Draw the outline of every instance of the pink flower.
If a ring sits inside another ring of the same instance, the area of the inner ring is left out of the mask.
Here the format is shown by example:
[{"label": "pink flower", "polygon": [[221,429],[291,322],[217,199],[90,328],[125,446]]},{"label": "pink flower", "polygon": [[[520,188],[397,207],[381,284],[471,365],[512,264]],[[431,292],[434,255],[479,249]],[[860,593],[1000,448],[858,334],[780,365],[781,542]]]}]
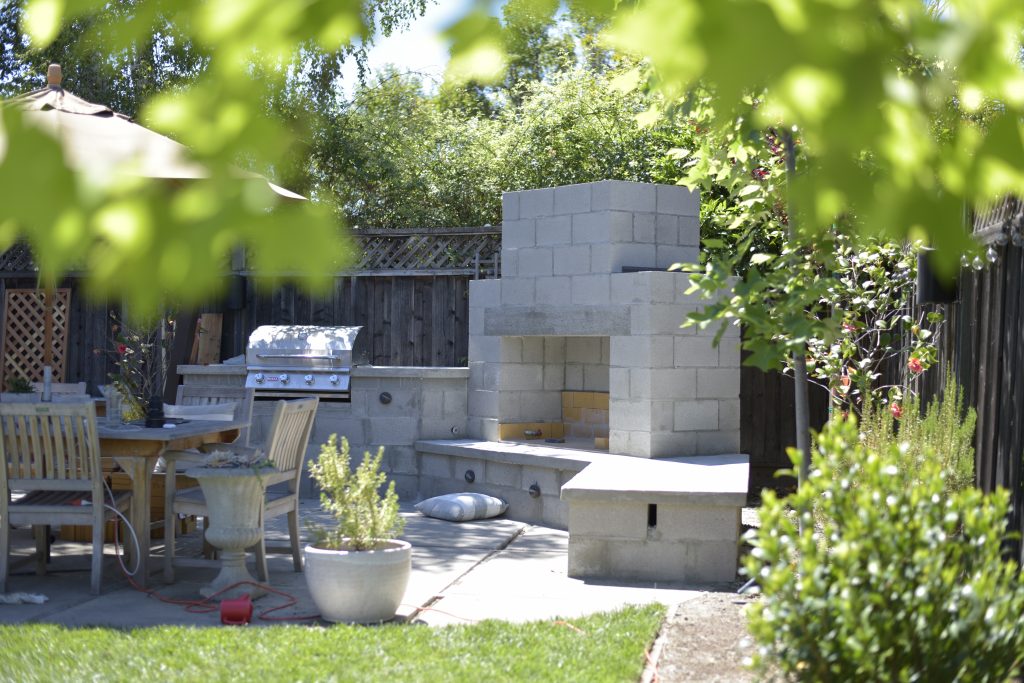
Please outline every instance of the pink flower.
[{"label": "pink flower", "polygon": [[901,405],[898,403],[893,403],[890,408],[890,411],[894,418],[898,420],[902,417],[903,411]]},{"label": "pink flower", "polygon": [[920,360],[916,357],[911,356],[908,361],[908,367],[911,372],[915,374],[918,374],[924,371],[924,368]]},{"label": "pink flower", "polygon": [[122,343],[118,345],[117,349],[118,353],[122,355],[126,354],[127,350],[127,346]]}]

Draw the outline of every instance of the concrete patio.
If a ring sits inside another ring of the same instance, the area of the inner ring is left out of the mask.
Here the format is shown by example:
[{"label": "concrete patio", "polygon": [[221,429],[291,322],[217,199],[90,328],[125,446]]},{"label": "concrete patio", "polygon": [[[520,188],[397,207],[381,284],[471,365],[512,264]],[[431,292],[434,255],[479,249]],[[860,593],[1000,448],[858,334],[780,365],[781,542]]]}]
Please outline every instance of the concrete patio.
[{"label": "concrete patio", "polygon": [[[413,573],[398,616],[404,620],[431,625],[471,623],[487,619],[522,621],[577,616],[635,604],[655,602],[671,605],[693,599],[712,586],[654,584],[649,582],[609,583],[572,579],[567,576],[568,532],[501,518],[459,524],[422,517],[409,506],[402,506],[407,525],[404,538],[413,544]],[[183,605],[166,603],[134,589],[118,569],[111,545],[107,544],[102,595],[89,595],[89,545],[59,540],[54,546],[51,573],[44,577],[35,576],[33,562],[12,568],[8,591],[41,594],[49,599],[43,604],[0,604],[0,623],[53,623],[73,627],[97,626],[131,628],[165,625],[219,626],[219,612],[191,613]],[[269,559],[272,587],[297,598],[297,604],[273,613],[271,617],[308,616],[316,613],[302,575],[292,571],[290,555],[273,553]],[[198,589],[216,575],[215,568],[177,568],[177,582],[167,585],[154,574],[150,584],[159,596],[176,600],[199,600]],[[260,613],[285,603],[287,599],[273,594],[256,601],[253,624],[297,623],[318,624],[318,619],[283,622],[254,618]],[[18,529],[12,535],[12,562],[29,555],[33,547],[29,529]],[[316,500],[302,501],[302,521],[326,521]],[[287,546],[287,537],[282,518],[268,532],[268,546]],[[197,555],[200,534],[194,532],[179,540],[178,553]]]}]

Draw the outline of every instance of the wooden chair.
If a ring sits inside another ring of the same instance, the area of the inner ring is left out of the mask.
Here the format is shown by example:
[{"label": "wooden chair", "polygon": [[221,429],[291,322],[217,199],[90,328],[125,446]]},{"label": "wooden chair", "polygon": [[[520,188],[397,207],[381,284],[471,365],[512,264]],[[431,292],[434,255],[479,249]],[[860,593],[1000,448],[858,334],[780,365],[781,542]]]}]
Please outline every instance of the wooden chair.
[{"label": "wooden chair", "polygon": [[[180,385],[177,390],[176,404],[165,406],[165,416],[172,417],[224,420],[241,420],[250,423],[255,390],[241,387]],[[203,452],[196,450],[179,451],[171,450],[164,453],[163,458],[165,469],[164,508],[165,572],[167,580],[173,580],[173,569],[176,528],[173,504],[176,493],[176,474],[203,456]],[[249,427],[242,428],[234,444],[248,446]],[[204,551],[209,557],[213,556],[213,547],[204,547]],[[230,412],[216,409],[218,406],[230,408]]]},{"label": "wooden chair", "polygon": [[[299,487],[307,448],[318,404],[318,398],[310,398],[278,401],[265,444],[262,449],[277,471],[261,478],[265,493],[260,518],[262,526],[267,519],[287,514],[292,558],[295,572],[302,572],[302,561],[299,530]],[[177,492],[170,508],[174,514],[207,516],[207,506],[200,487]],[[257,570],[261,581],[269,582],[265,541],[262,537],[256,548]],[[173,580],[173,555],[165,553],[165,578]],[[233,443],[218,449],[232,450]]]},{"label": "wooden chair", "polygon": [[[91,402],[53,404],[0,404],[0,453],[3,457],[3,465],[0,469],[0,592],[5,592],[9,560],[10,524],[31,524],[35,533],[38,575],[45,574],[49,548],[49,525],[66,524],[91,525],[93,542],[91,576],[91,593],[100,594],[105,522],[117,518],[105,503],[123,512],[128,509],[131,492],[120,492],[111,498],[105,490],[96,422],[95,405]],[[24,495],[12,497],[16,490]]]}]

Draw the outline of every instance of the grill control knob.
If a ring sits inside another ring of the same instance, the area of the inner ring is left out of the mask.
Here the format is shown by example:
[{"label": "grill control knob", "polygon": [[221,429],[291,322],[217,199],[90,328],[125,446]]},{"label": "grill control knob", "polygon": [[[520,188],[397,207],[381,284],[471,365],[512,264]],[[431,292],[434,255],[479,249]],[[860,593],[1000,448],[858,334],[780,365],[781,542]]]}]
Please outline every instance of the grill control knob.
[{"label": "grill control knob", "polygon": [[328,377],[329,382],[332,384],[338,384],[339,380],[339,379],[338,375],[333,374]]},{"label": "grill control knob", "polygon": [[279,381],[283,384],[287,384],[289,380],[289,375],[285,373],[284,373],[279,376]]},{"label": "grill control knob", "polygon": [[259,384],[263,383],[265,379],[264,375],[261,373],[256,373],[254,377],[255,382]]},{"label": "grill control knob", "polygon": [[311,374],[307,374],[304,376],[304,380],[307,385],[312,385],[314,382],[314,376]]}]

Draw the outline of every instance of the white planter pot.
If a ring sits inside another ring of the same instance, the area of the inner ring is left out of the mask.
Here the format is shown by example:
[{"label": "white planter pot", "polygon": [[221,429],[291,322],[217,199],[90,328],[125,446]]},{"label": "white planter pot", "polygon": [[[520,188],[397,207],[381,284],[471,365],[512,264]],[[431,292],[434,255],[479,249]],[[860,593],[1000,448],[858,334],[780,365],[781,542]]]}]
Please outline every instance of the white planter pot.
[{"label": "white planter pot", "polygon": [[334,622],[359,623],[375,623],[392,619],[405,593],[411,571],[411,544],[400,540],[390,540],[385,548],[367,551],[327,550],[310,546],[305,547],[305,579],[311,595],[324,620]]}]

